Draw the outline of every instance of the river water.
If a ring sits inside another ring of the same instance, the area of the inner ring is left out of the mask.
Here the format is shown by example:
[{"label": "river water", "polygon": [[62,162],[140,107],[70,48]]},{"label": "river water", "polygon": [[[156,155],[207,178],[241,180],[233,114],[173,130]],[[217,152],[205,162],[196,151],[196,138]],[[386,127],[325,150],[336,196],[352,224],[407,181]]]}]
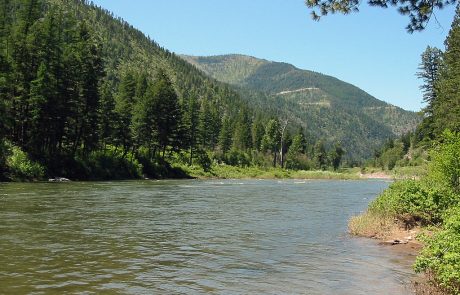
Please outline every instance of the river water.
[{"label": "river water", "polygon": [[183,180],[177,181],[76,182],[68,183],[0,184],[0,294],[97,294],[354,294],[411,294],[408,284],[413,274],[411,269],[412,257],[394,252],[372,240],[352,237],[347,234],[347,220],[364,209],[390,183],[382,181],[212,180]]}]

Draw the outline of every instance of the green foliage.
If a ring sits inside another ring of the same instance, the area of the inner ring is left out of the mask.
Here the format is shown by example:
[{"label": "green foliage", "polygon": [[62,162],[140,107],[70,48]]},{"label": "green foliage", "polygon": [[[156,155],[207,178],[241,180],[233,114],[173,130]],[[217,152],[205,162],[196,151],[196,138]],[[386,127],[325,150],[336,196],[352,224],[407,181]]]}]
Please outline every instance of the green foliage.
[{"label": "green foliage", "polygon": [[434,233],[431,237],[427,236],[423,239],[425,246],[421,253],[417,258],[414,269],[418,272],[431,272],[434,276],[437,283],[450,294],[460,294],[460,207],[454,207],[446,212],[446,218],[442,229]]},{"label": "green foliage", "polygon": [[261,149],[264,151],[271,151],[273,154],[273,166],[276,167],[277,159],[277,155],[281,138],[280,128],[279,121],[276,119],[271,119],[267,124],[265,128],[265,133],[263,137],[262,136]]},{"label": "green foliage", "polygon": [[[397,11],[401,14],[409,16],[409,23],[406,27],[406,30],[410,33],[423,30],[431,18],[434,13],[435,9],[441,9],[456,2],[455,0],[416,0],[367,0],[368,4],[371,6],[377,6],[383,8],[387,8],[391,6],[397,7]],[[317,9],[317,11],[313,10],[310,14],[314,20],[320,20],[321,17],[330,13],[332,14],[337,13],[348,14],[352,12],[358,12],[361,1],[357,0],[306,0],[305,3],[310,8]]]},{"label": "green foliage", "polygon": [[460,134],[446,130],[443,134],[441,138],[442,143],[433,149],[430,155],[432,159],[429,166],[429,179],[432,183],[446,187],[451,189],[458,193],[460,192]]},{"label": "green foliage", "polygon": [[401,159],[404,155],[404,152],[403,143],[399,142],[395,142],[397,143],[392,144],[392,147],[390,147],[383,152],[377,161],[378,165],[383,168],[388,170],[392,170],[396,165],[397,161]]},{"label": "green foliage", "polygon": [[460,132],[460,104],[458,103],[460,100],[460,93],[458,90],[458,86],[460,82],[460,64],[458,61],[460,58],[460,6],[458,4],[450,32],[445,42],[446,48],[442,58],[443,62],[437,78],[435,87],[436,91],[436,99],[433,103],[433,122],[435,137],[440,136],[445,128],[455,132]]},{"label": "green foliage", "polygon": [[225,158],[225,163],[230,164],[228,165],[243,167],[248,167],[251,163],[250,156],[246,153],[237,149],[233,148],[228,154]]},{"label": "green foliage", "polygon": [[304,136],[302,132],[298,132],[294,137],[287,153],[286,158],[287,158],[286,163],[286,169],[303,170],[308,170],[314,167],[313,163],[311,162],[305,154],[306,145],[306,141]]},{"label": "green foliage", "polygon": [[[442,220],[445,210],[451,206],[458,203],[459,199],[448,190],[441,186],[433,186],[428,183],[412,180],[405,180],[394,183],[369,205],[369,210],[380,214],[394,216],[404,221],[417,222],[423,224],[439,224]],[[406,220],[409,216],[410,220]]]},{"label": "green foliage", "polygon": [[329,159],[334,170],[338,170],[339,167],[341,163],[342,157],[345,151],[344,151],[339,143],[335,143],[334,147],[330,153],[329,154]]},{"label": "green foliage", "polygon": [[6,148],[8,154],[6,158],[6,164],[8,172],[8,178],[15,180],[35,180],[43,178],[44,174],[44,167],[38,163],[31,160],[27,154],[18,147],[10,145]]},{"label": "green foliage", "polygon": [[315,165],[317,169],[325,170],[327,167],[328,161],[326,149],[325,144],[323,140],[320,140],[315,144],[314,149],[314,159]]},{"label": "green foliage", "polygon": [[439,49],[435,47],[428,46],[421,56],[421,62],[419,66],[420,72],[416,73],[418,77],[423,80],[424,84],[420,87],[423,93],[423,100],[428,104],[424,109],[425,116],[431,116],[433,112],[433,105],[436,100],[436,84],[442,64],[442,56],[443,52]]},{"label": "green foliage", "polygon": [[6,176],[5,174],[7,170],[7,165],[6,161],[8,153],[8,151],[7,146],[5,142],[1,137],[0,139],[0,180],[2,180],[6,178]]},{"label": "green foliage", "polygon": [[419,223],[423,225],[436,225],[440,227],[431,235],[426,235],[423,239],[425,246],[416,261],[415,268],[417,272],[427,272],[433,275],[435,282],[448,294],[458,294],[460,290],[460,194],[459,186],[460,168],[460,134],[446,130],[440,137],[440,141],[430,152],[431,158],[427,176],[419,180],[407,180],[394,183],[370,204],[367,216],[383,216],[393,218],[397,218],[410,226]]},{"label": "green foliage", "polygon": [[80,160],[85,168],[86,176],[82,177],[95,180],[130,179],[141,178],[143,167],[134,156],[133,154],[124,154],[121,150],[113,147],[108,147],[104,150],[91,152],[87,158]]},{"label": "green foliage", "polygon": [[212,161],[208,154],[204,150],[200,149],[198,149],[196,153],[197,164],[206,172],[209,172],[211,168],[212,162]]}]

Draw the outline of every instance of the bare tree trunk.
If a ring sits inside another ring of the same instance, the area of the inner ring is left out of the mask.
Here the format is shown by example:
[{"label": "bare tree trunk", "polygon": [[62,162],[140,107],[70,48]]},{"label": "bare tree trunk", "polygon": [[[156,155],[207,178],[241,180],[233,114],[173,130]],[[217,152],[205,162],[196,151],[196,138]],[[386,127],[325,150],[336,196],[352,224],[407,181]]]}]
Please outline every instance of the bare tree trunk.
[{"label": "bare tree trunk", "polygon": [[281,133],[280,156],[280,164],[281,168],[284,168],[284,135],[286,128],[288,124],[288,119],[286,119],[282,121],[282,124],[280,128],[281,129]]}]

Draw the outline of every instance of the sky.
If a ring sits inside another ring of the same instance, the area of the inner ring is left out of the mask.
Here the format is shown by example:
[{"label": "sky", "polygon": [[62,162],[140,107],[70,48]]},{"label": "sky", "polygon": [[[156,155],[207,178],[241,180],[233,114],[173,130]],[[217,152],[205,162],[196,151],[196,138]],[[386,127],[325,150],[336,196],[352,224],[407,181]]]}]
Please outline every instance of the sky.
[{"label": "sky", "polygon": [[290,63],[301,69],[306,69],[333,76],[359,87],[379,99],[412,111],[418,111],[423,107],[422,96],[418,86],[423,82],[416,78],[421,55],[428,45],[437,47],[444,50],[444,41],[449,31],[455,10],[454,5],[437,12],[423,32],[407,33],[405,27],[409,21],[408,17],[398,14],[394,8],[385,9],[367,6],[364,0],[360,7],[360,12],[347,15],[336,14],[324,17],[318,22],[312,20],[303,0],[92,0],[95,4],[109,10],[149,36],[161,46],[178,54],[205,56],[238,53],[274,61]]}]

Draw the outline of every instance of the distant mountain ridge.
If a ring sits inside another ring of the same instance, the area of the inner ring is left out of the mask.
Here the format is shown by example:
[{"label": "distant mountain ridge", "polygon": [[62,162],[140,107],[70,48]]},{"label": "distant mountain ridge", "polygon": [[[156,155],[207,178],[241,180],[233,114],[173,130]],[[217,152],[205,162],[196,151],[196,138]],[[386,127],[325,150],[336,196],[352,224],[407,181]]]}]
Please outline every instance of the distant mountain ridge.
[{"label": "distant mountain ridge", "polygon": [[389,137],[397,136],[414,129],[420,120],[419,115],[377,99],[356,86],[333,77],[312,71],[299,69],[289,63],[275,62],[244,55],[233,54],[226,55],[203,57],[182,55],[181,57],[208,75],[222,82],[233,85],[249,103],[260,104],[275,104],[276,112],[282,116],[286,116],[305,127],[307,131],[316,137],[325,139],[330,142],[335,141],[341,142],[351,156],[370,156],[375,148]]}]

